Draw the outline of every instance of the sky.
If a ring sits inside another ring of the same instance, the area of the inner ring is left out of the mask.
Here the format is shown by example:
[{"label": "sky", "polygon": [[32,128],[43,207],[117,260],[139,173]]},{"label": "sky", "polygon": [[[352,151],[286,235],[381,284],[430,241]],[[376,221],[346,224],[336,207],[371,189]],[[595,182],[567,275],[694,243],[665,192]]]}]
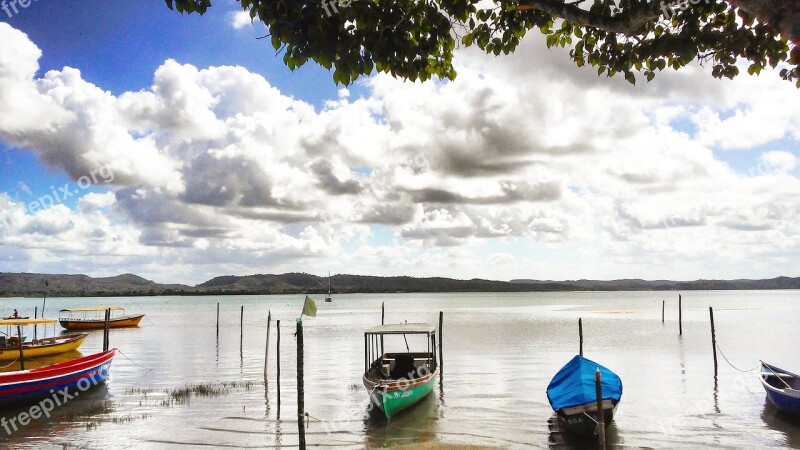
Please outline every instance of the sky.
[{"label": "sky", "polygon": [[660,73],[653,82],[631,85],[621,78],[598,77],[592,68],[577,68],[562,49],[547,49],[539,35],[531,32],[514,55],[494,57],[468,47],[456,50],[457,77],[454,81],[407,82],[381,74],[363,78],[346,89],[333,83],[331,73],[312,63],[290,72],[270,45],[263,26],[249,22],[234,2],[217,1],[205,16],[182,16],[165,8],[163,0],[132,2],[39,0],[0,15],[0,272],[79,273],[102,277],[132,272],[158,282],[200,283],[215,276],[292,272],[500,279],[720,279],[798,276],[800,257],[800,91],[770,70],[730,81],[713,79],[707,66]]}]

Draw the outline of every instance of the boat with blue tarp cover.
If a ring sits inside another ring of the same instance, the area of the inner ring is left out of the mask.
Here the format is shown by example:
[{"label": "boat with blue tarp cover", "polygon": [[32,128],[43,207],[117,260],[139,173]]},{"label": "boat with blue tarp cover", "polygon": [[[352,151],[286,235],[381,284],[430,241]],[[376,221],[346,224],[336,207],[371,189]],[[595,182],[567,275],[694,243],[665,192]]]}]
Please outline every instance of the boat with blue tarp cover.
[{"label": "boat with blue tarp cover", "polygon": [[580,355],[576,356],[560,369],[553,378],[547,388],[547,396],[552,408],[569,429],[575,432],[588,435],[595,434],[597,430],[597,399],[595,381],[595,372],[599,369],[601,374],[602,398],[602,407],[606,427],[611,423],[622,395],[622,383],[620,379],[615,373],[603,366]]}]

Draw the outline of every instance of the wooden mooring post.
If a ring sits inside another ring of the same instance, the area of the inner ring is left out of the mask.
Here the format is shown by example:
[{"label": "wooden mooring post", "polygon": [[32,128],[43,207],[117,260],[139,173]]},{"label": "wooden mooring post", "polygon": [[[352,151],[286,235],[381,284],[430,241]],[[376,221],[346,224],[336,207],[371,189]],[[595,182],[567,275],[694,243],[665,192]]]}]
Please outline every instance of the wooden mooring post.
[{"label": "wooden mooring post", "polygon": [[300,450],[306,450],[305,432],[305,428],[304,424],[305,420],[304,401],[304,379],[303,369],[304,365],[303,360],[303,353],[304,349],[303,344],[303,329],[302,320],[301,318],[297,320],[297,329],[296,333],[297,343],[297,414],[298,432],[299,446]]},{"label": "wooden mooring post", "polygon": [[665,302],[666,301],[662,300],[662,323],[666,322],[665,321]]},{"label": "wooden mooring post", "polygon": [[710,306],[709,308],[711,329],[712,345],[714,365],[714,375],[716,380],[718,373],[717,348],[716,344],[715,329],[714,315],[713,311],[713,307]]},{"label": "wooden mooring post", "polygon": [[276,320],[276,341],[277,339],[276,348],[276,382],[277,394],[278,416],[280,413],[281,396],[280,392],[281,390],[280,379],[280,341],[281,337],[280,334],[280,320]]},{"label": "wooden mooring post", "polygon": [[440,383],[443,378],[443,329],[442,331],[443,325],[443,311],[440,311],[439,316],[439,324],[438,328],[439,340],[439,363]]},{"label": "wooden mooring post", "polygon": [[240,347],[243,343],[243,325],[244,309],[244,305],[241,306],[240,321]]},{"label": "wooden mooring post", "polygon": [[22,339],[21,326],[17,325],[17,332],[19,347],[19,352],[20,370],[25,370],[24,359],[23,350]]},{"label": "wooden mooring post", "polygon": [[583,356],[583,335],[582,318],[579,318],[578,324],[579,326],[579,342],[580,340],[579,348],[579,352],[580,356]]},{"label": "wooden mooring post", "polygon": [[679,293],[679,335],[682,336],[682,297]]},{"label": "wooden mooring post", "polygon": [[605,450],[605,422],[603,406],[601,377],[602,378],[599,368],[595,371],[595,385],[596,389],[597,411],[598,433],[598,448],[601,450]]},{"label": "wooden mooring post", "polygon": [[216,331],[217,339],[219,336],[219,318],[220,308],[220,304],[218,301],[217,305],[216,318]]},{"label": "wooden mooring post", "polygon": [[[38,324],[35,324],[34,327],[34,341],[36,341],[38,332]],[[38,306],[35,306],[35,308],[34,319],[38,319]],[[45,333],[46,335],[46,331],[45,329]]]},{"label": "wooden mooring post", "polygon": [[111,309],[107,308],[105,312],[104,326],[104,330],[103,351],[105,352],[109,350],[110,338],[109,340],[110,326]]},{"label": "wooden mooring post", "polygon": [[268,386],[267,382],[268,380],[268,359],[270,339],[271,323],[271,309],[268,313],[267,329],[266,336],[265,352],[264,369],[264,374],[265,386]]}]

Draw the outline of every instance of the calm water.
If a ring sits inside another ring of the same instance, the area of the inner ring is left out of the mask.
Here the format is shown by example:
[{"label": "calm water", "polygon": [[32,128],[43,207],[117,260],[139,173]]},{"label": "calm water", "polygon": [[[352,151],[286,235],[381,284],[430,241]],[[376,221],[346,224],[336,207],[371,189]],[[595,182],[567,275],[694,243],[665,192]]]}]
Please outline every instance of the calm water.
[{"label": "calm water", "polygon": [[[323,447],[347,448],[384,447],[422,442],[507,448],[538,447],[581,448],[589,444],[566,437],[551,425],[552,414],[544,392],[551,376],[578,351],[577,318],[584,318],[585,355],[618,372],[624,383],[623,399],[607,441],[614,446],[632,448],[800,448],[800,422],[778,414],[766,400],[755,371],[743,373],[733,369],[720,355],[720,374],[714,381],[707,306],[714,306],[718,343],[730,362],[745,371],[754,368],[760,358],[791,370],[800,370],[800,326],[800,291],[759,292],[688,292],[683,295],[683,338],[678,337],[677,295],[670,293],[581,293],[336,295],[332,304],[318,301],[318,317],[305,319],[305,409],[313,418],[307,430],[307,443]],[[139,329],[112,330],[111,343],[123,352],[114,359],[109,382],[58,409],[50,420],[37,420],[9,436],[0,427],[0,448],[246,448],[293,447],[297,444],[295,319],[302,307],[303,295],[285,296],[170,297],[110,299],[47,299],[48,317],[60,308],[109,303],[147,314]],[[361,375],[363,368],[363,329],[380,323],[380,303],[386,303],[386,322],[438,321],[438,311],[444,311],[444,384],[414,409],[386,423],[369,416]],[[281,407],[277,403],[274,324],[269,359],[269,382],[265,393],[263,370],[267,310],[281,321]],[[1,299],[3,312],[16,308],[25,314],[42,300]],[[81,349],[85,355],[102,347],[102,333],[95,331]],[[167,394],[190,385],[203,385],[205,390],[185,397]],[[219,339],[215,328],[216,302],[222,302]],[[244,337],[240,343],[240,305],[245,306]],[[661,323],[661,299],[667,299],[666,324]]]}]

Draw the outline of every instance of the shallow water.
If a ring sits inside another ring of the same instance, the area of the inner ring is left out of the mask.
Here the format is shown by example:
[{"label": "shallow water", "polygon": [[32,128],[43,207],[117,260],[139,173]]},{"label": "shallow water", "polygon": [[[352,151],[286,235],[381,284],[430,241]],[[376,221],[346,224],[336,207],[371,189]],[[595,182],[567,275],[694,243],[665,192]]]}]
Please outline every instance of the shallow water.
[{"label": "shallow water", "polygon": [[[592,444],[561,433],[553,423],[545,391],[552,375],[578,351],[577,318],[584,318],[584,355],[614,370],[625,384],[622,402],[607,437],[611,447],[692,448],[800,448],[800,421],[779,414],[766,400],[755,371],[738,372],[719,355],[719,377],[714,380],[708,306],[714,306],[718,344],[731,363],[744,370],[754,369],[759,358],[790,370],[800,370],[800,356],[795,345],[800,339],[800,291],[754,292],[684,292],[683,337],[678,337],[677,294],[658,292],[608,293],[496,293],[335,295],[333,303],[324,303],[318,295],[318,317],[304,319],[305,361],[305,408],[312,418],[306,431],[308,445],[342,448],[380,447],[421,442],[512,448],[533,447],[583,448]],[[139,329],[112,330],[111,344],[122,352],[115,358],[108,383],[58,408],[51,419],[40,419],[9,434],[0,427],[0,448],[171,448],[210,447],[243,448],[292,447],[297,445],[295,318],[302,308],[303,295],[285,296],[165,297],[97,299],[47,299],[48,317],[60,308],[109,303],[147,314]],[[386,306],[386,323],[438,321],[438,311],[444,311],[443,381],[425,401],[388,423],[368,414],[366,390],[362,386],[364,328],[380,323],[382,301]],[[281,320],[281,407],[277,405],[275,320],[270,344],[268,389],[264,384],[264,353],[267,312]],[[1,308],[26,313],[42,300],[3,299]],[[80,351],[85,355],[101,350],[103,333],[93,331]],[[217,301],[221,303],[220,333],[217,339],[215,321]],[[240,342],[240,306],[245,308],[243,338]],[[661,322],[661,300],[667,300],[666,324]],[[203,385],[192,392],[176,391],[189,385]],[[23,410],[4,412],[7,419]]]}]

